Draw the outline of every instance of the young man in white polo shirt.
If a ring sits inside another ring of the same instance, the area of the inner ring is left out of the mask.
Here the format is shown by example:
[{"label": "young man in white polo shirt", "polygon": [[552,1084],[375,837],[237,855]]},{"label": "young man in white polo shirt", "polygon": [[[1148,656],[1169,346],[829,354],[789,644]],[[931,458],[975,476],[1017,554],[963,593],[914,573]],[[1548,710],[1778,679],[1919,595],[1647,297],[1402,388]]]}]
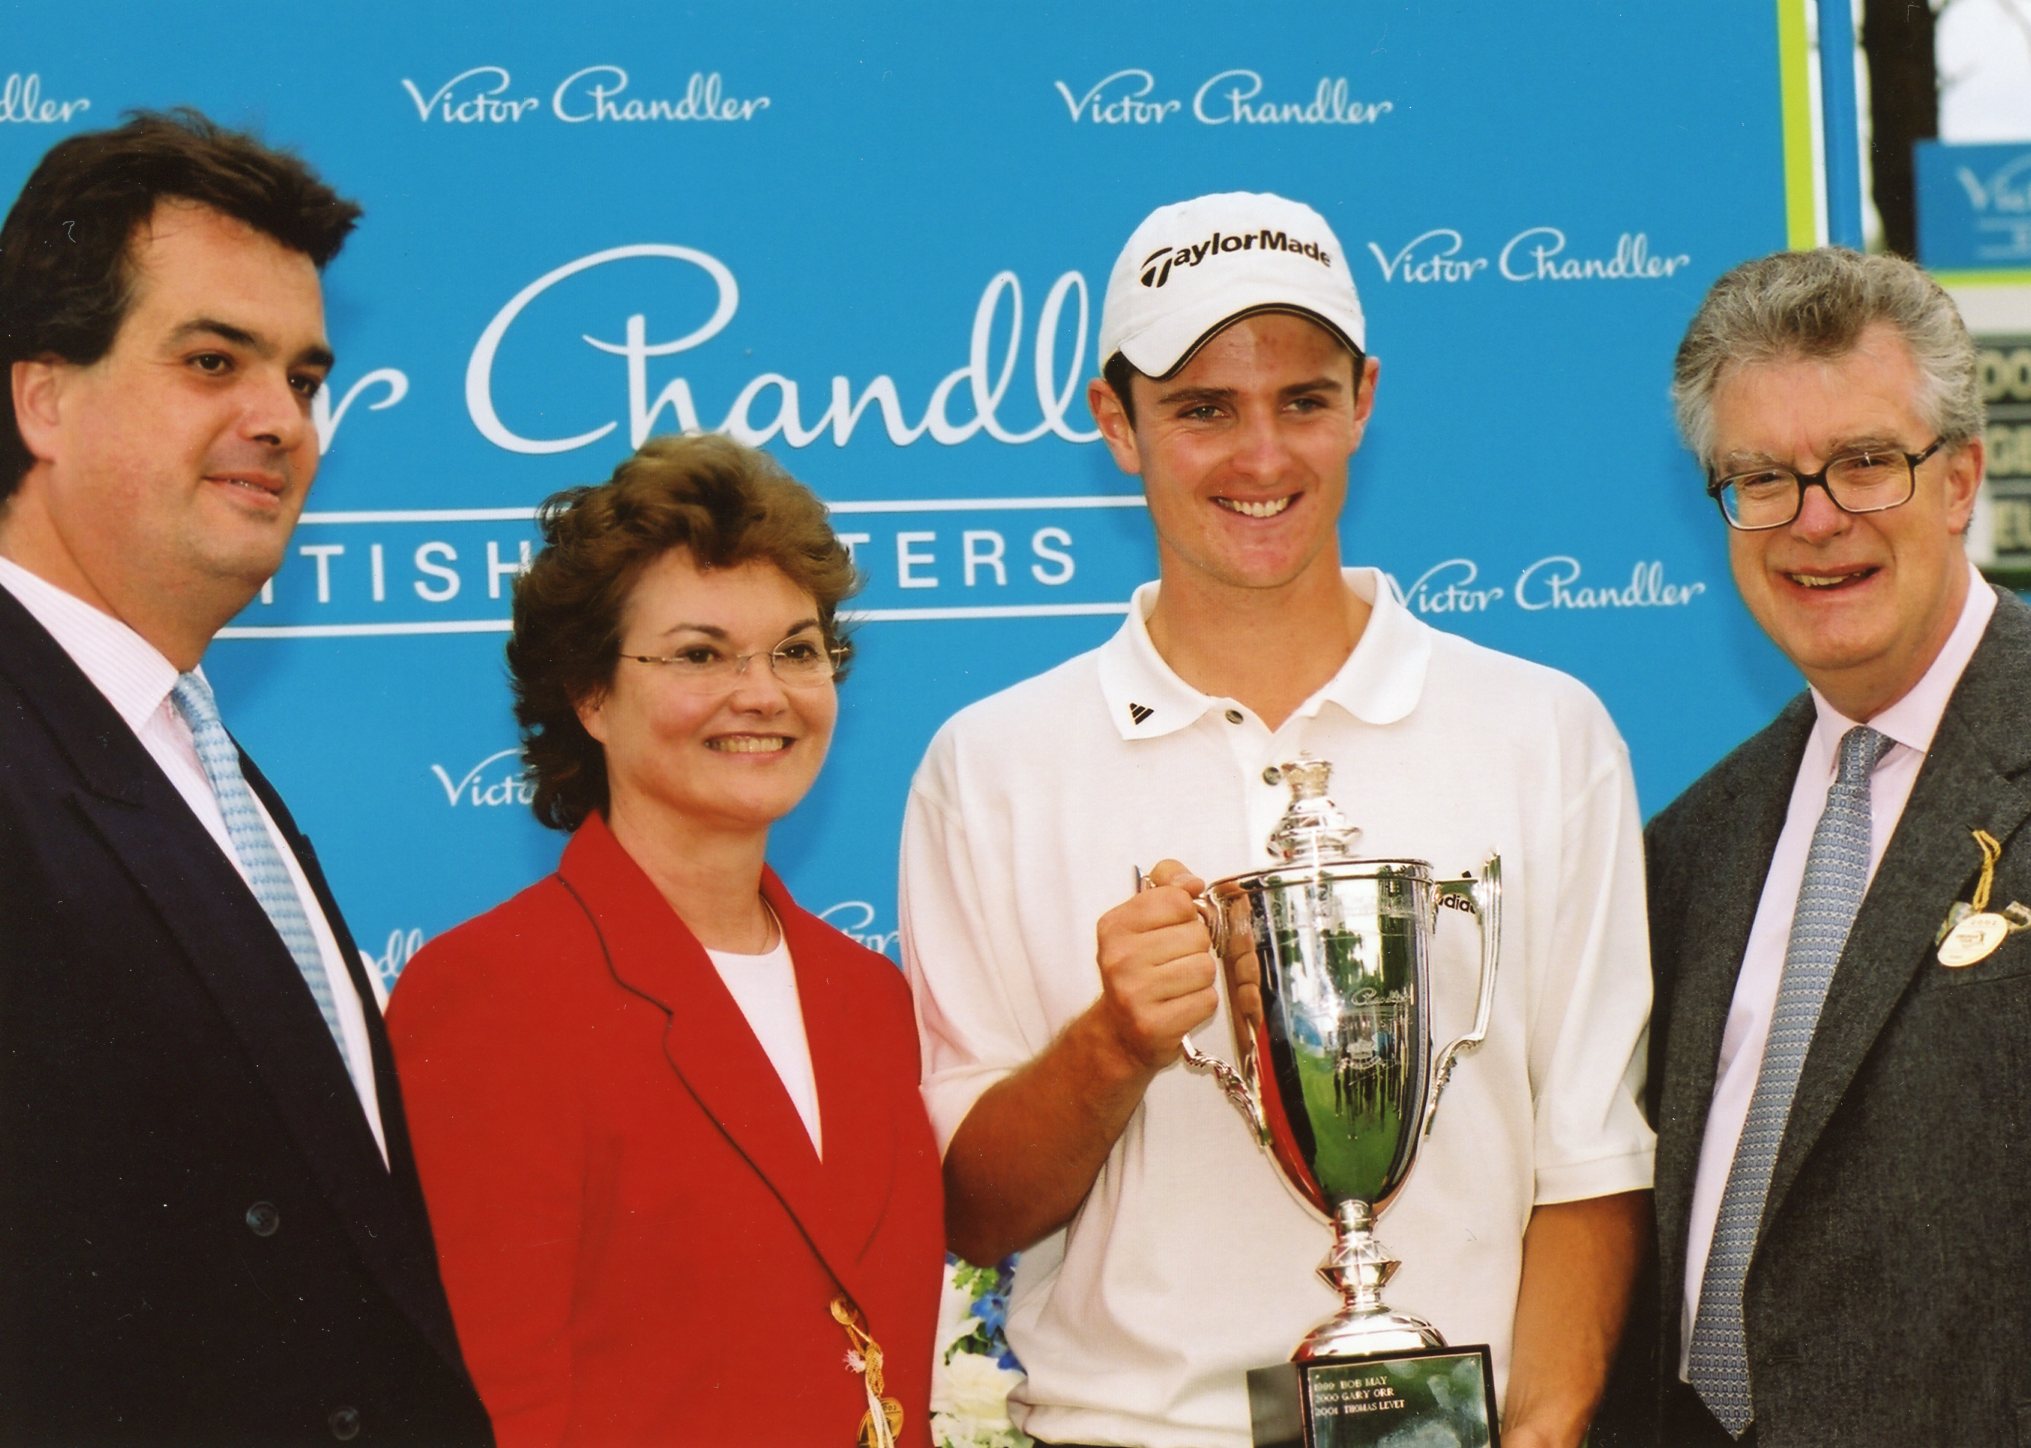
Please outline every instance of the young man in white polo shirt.
[{"label": "young man in white polo shirt", "polygon": [[[1403,1267],[1388,1295],[1457,1342],[1492,1345],[1509,1446],[1580,1441],[1620,1329],[1647,1216],[1653,1140],[1638,1107],[1649,999],[1637,815],[1625,749],[1596,699],[1574,680],[1436,632],[1409,614],[1377,570],[1340,568],[1336,523],[1378,383],[1344,249],[1315,211],[1275,196],[1205,196],[1154,212],[1131,237],[1110,277],[1090,404],[1117,464],[1142,478],[1159,547],[1160,581],[1138,590],[1122,630],[1106,646],[962,711],[936,737],[913,785],[903,847],[903,943],[925,1034],[926,1100],[945,1145],[951,1245],[975,1262],[1022,1250],[1006,1330],[1028,1373],[1011,1413],[1040,1442],[1195,1447],[1249,1443],[1245,1372],[1280,1361],[1337,1300],[1314,1276],[1331,1233],[1283,1184],[1215,1086],[1179,1064],[1180,1039],[1225,1053],[1225,1015],[1192,893],[1206,880],[1266,865],[1265,839],[1287,802],[1277,769],[1303,749],[1336,765],[1331,792],[1360,828],[1362,854],[1417,857],[1454,873],[1498,849],[1505,869],[1504,971],[1485,1048],[1460,1065],[1416,1171],[1381,1226]],[[1478,984],[1474,931],[1440,928],[1433,962],[1435,1034],[1465,1030]],[[1157,861],[1157,888],[1133,894],[1133,867]]]}]

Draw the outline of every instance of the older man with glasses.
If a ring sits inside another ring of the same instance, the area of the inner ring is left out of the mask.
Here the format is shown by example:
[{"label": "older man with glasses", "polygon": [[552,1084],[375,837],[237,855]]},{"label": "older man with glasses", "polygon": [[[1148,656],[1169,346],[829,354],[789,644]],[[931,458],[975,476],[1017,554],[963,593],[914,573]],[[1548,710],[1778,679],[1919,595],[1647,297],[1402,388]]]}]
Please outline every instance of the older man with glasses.
[{"label": "older man with glasses", "polygon": [[1656,1441],[1667,1444],[1989,1444],[2019,1441],[2031,1420],[2031,1233],[2031,1099],[2021,1087],[2031,1049],[2031,839],[2018,835],[2031,807],[2031,608],[1981,580],[1963,546],[1985,460],[1975,349],[1950,298],[1909,262],[1833,249],[1771,256],[1730,271],[1710,291],[1679,349],[1673,390],[1683,436],[1707,470],[1743,602],[1811,687],[1656,818],[1647,833],[1657,998],[1652,1057],[1661,1289],[1656,1309]]}]

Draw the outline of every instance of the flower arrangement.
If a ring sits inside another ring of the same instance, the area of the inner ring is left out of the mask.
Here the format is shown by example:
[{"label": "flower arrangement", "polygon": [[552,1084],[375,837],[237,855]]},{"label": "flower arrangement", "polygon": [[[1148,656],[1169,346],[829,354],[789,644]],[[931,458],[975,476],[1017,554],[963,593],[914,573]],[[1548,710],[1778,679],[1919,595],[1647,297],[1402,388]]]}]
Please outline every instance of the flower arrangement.
[{"label": "flower arrangement", "polygon": [[938,1339],[938,1359],[932,1384],[931,1427],[936,1448],[1029,1448],[1031,1440],[1010,1422],[1006,1406],[1007,1393],[1022,1380],[1022,1368],[1010,1351],[1004,1333],[1013,1257],[993,1267],[980,1267],[949,1258]]}]

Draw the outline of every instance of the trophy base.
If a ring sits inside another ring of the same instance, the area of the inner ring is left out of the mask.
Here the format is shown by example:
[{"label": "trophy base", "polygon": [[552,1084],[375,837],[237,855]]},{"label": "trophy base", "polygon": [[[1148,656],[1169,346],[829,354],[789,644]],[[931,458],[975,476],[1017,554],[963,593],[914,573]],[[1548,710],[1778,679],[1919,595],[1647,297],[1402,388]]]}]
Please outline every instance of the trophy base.
[{"label": "trophy base", "polygon": [[1336,1359],[1316,1358],[1251,1371],[1247,1374],[1254,1448],[1375,1448],[1387,1441],[1412,1441],[1441,1448],[1501,1448],[1491,1360],[1487,1347],[1449,1347]]}]

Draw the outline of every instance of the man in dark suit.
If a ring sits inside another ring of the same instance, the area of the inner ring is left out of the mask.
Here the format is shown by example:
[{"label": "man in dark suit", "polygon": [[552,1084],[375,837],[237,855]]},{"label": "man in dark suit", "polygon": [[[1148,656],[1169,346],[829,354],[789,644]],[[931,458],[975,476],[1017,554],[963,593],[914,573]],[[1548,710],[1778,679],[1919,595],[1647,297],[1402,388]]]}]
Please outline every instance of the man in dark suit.
[{"label": "man in dark suit", "polygon": [[226,735],[197,664],[207,643],[279,566],[319,458],[310,402],[330,366],[318,276],[359,215],[297,160],[184,112],[66,139],[41,161],[0,231],[0,349],[12,383],[0,456],[0,1436],[6,1444],[483,1444],[492,1438],[453,1337],[376,999],[315,861],[278,798]]},{"label": "man in dark suit", "polygon": [[1681,425],[1727,526],[1732,570],[1747,608],[1812,687],[1657,817],[1647,835],[1657,986],[1652,1083],[1661,1282],[1655,1361],[1662,1444],[1998,1444],[2031,1441],[2031,1092],[2031,830],[2031,608],[1983,582],[1962,546],[1984,467],[1983,408],[1972,343],[1950,298],[1907,261],[1825,250],[1777,255],[1739,267],[1716,283],[1680,345],[1673,388]]}]

